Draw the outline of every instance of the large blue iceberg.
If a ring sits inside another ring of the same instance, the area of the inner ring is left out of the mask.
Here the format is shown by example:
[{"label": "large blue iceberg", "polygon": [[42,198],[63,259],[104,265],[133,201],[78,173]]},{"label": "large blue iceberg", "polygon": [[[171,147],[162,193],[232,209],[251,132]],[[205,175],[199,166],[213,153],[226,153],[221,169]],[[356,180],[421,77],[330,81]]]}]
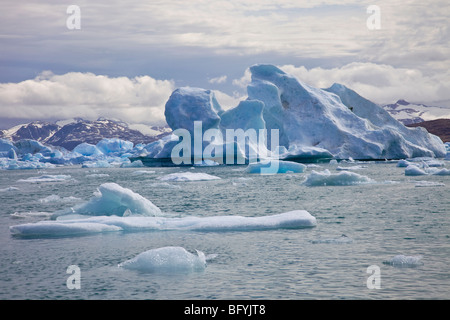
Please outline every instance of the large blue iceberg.
[{"label": "large blue iceberg", "polygon": [[[298,160],[331,158],[340,159],[401,159],[419,157],[431,157],[442,158],[446,156],[446,149],[440,138],[429,133],[424,128],[408,128],[393,118],[382,108],[342,85],[335,84],[326,90],[312,87],[272,65],[255,65],[250,68],[252,82],[247,86],[248,98],[233,109],[224,111],[216,99],[212,91],[198,88],[179,88],[174,91],[167,102],[165,111],[166,119],[174,134],[145,147],[140,156],[144,163],[156,159],[182,158],[182,163],[207,159],[228,164],[225,160],[232,152],[232,160],[236,161],[240,158],[247,162],[271,159],[293,159]],[[241,144],[235,138],[244,132],[245,137]],[[230,131],[234,133],[233,139],[227,139]],[[253,137],[248,133],[250,129],[257,134]],[[259,135],[264,129],[266,135]]]}]

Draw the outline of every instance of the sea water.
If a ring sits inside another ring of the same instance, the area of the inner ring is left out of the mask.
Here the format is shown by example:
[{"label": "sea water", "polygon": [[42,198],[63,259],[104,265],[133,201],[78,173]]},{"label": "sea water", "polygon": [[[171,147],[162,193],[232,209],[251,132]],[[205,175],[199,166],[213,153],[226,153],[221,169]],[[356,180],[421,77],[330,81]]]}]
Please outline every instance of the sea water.
[{"label": "sea water", "polygon": [[[130,168],[96,168],[64,167],[42,170],[0,171],[0,299],[290,299],[450,299],[450,176],[405,176],[405,168],[397,167],[396,162],[365,162],[356,164],[349,163],[308,165],[304,172],[264,175],[246,173],[246,166]],[[208,217],[231,216],[257,217],[304,209],[316,218],[316,227],[292,229],[209,231],[172,230],[164,231],[103,232],[77,236],[20,237],[11,233],[10,226],[50,220],[53,213],[90,201],[100,184],[113,182],[148,199],[168,217]],[[190,272],[144,272],[124,268],[120,265],[146,252],[155,252],[167,247],[183,248],[194,256],[198,250],[206,256],[206,267]],[[313,171],[336,175],[344,168],[368,178],[353,185],[329,185],[312,186],[303,183]],[[208,174],[221,179],[202,181],[165,181],[158,178],[174,173],[187,171]],[[74,265],[78,269],[78,287],[69,286]],[[397,261],[414,261],[406,264]]]}]

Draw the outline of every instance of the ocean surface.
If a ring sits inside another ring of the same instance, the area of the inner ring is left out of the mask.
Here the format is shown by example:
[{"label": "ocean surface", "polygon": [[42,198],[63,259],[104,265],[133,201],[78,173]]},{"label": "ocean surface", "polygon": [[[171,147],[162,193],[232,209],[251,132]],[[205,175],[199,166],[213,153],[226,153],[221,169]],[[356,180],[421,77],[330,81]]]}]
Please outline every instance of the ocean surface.
[{"label": "ocean surface", "polygon": [[[225,166],[185,168],[97,168],[63,167],[44,170],[0,171],[0,299],[268,299],[450,299],[450,176],[405,176],[405,169],[392,162],[365,162],[361,163],[319,164],[309,165],[303,173],[264,175],[245,173],[245,166]],[[77,236],[69,235],[22,237],[10,233],[10,226],[49,220],[52,213],[90,201],[100,184],[113,182],[148,199],[169,217],[209,217],[232,216],[256,217],[278,214],[294,210],[306,210],[316,218],[317,226],[308,228],[260,230],[208,231],[170,230],[100,232]],[[149,250],[173,246],[182,247],[195,255],[198,249],[208,257],[206,268],[189,272],[143,272],[121,268],[119,264]],[[302,183],[313,170],[321,172],[327,169],[333,174],[338,174],[337,166],[350,168],[353,172],[371,178],[371,182],[357,185],[307,186]],[[156,178],[172,173],[187,171],[210,174],[222,178],[218,180],[182,182],[161,181]],[[78,288],[70,288],[68,266],[78,266]],[[30,180],[44,175],[59,176],[63,179],[43,181]],[[405,263],[396,263],[403,256]],[[450,167],[449,160],[444,165]]]}]

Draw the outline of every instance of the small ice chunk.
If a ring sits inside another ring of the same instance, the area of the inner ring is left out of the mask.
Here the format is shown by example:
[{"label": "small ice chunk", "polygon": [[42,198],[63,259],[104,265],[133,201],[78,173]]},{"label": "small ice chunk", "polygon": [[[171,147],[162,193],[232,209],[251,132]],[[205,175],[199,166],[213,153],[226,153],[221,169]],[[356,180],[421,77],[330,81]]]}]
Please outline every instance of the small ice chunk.
[{"label": "small ice chunk", "polygon": [[373,183],[374,180],[365,176],[352,172],[343,171],[337,174],[331,174],[329,170],[327,169],[322,172],[317,172],[313,170],[306,178],[303,184],[307,186],[344,186],[362,184],[369,183]]},{"label": "small ice chunk", "polygon": [[409,166],[410,165],[412,164],[408,161],[403,159],[401,160],[399,160],[397,164],[397,167],[405,167],[405,168]]},{"label": "small ice chunk", "polygon": [[421,261],[422,257],[420,256],[413,256],[397,255],[391,259],[387,261],[385,261],[382,263],[396,267],[415,267],[419,266],[423,264]]},{"label": "small ice chunk", "polygon": [[296,173],[301,173],[305,171],[306,165],[299,163],[291,161],[273,160],[263,161],[255,163],[250,163],[246,169],[246,173],[270,174],[281,173],[289,173],[287,172]]},{"label": "small ice chunk", "polygon": [[210,175],[206,173],[183,172],[176,172],[178,173],[174,173],[159,177],[156,179],[163,181],[172,181],[176,182],[193,181],[214,180],[218,180],[222,178],[216,176]]},{"label": "small ice chunk", "polygon": [[442,168],[442,169],[435,171],[431,174],[435,175],[450,175],[450,170],[445,168]]},{"label": "small ice chunk", "polygon": [[206,258],[203,252],[196,250],[196,254],[192,254],[182,247],[173,247],[165,247],[148,250],[137,255],[137,256],[118,265],[121,268],[147,273],[186,273],[203,271],[206,267]]},{"label": "small ice chunk", "polygon": [[405,175],[408,176],[412,176],[427,175],[427,172],[426,172],[422,169],[415,165],[409,165],[405,170]]}]

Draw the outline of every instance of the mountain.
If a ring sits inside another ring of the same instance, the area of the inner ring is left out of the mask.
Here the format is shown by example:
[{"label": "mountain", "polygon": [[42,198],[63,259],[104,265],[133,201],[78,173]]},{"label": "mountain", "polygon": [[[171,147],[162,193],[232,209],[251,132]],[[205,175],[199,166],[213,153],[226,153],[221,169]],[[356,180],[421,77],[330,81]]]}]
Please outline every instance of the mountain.
[{"label": "mountain", "polygon": [[450,142],[450,119],[435,119],[437,120],[424,121],[419,123],[415,123],[407,125],[409,127],[421,127],[425,128],[429,132],[440,137],[443,142]]},{"label": "mountain", "polygon": [[104,138],[118,138],[132,142],[135,144],[142,143],[147,144],[167,135],[168,131],[166,127],[150,127],[151,135],[142,133],[141,131],[130,128],[125,122],[100,118],[95,121],[86,120],[79,118],[69,120],[61,121],[54,123],[39,121],[34,121],[30,123],[19,125],[9,129],[0,131],[0,138],[5,138],[14,141],[25,139],[31,139],[54,146],[59,146],[71,150],[79,144],[84,142],[92,144],[96,144]]},{"label": "mountain", "polygon": [[406,125],[423,122],[423,121],[434,120],[440,118],[450,118],[450,109],[442,107],[434,106],[429,106],[422,104],[416,104],[403,100],[399,100],[393,104],[384,105],[383,108],[387,111],[396,119]]},{"label": "mountain", "polygon": [[3,138],[11,140],[16,141],[24,139],[30,139],[39,141],[45,143],[60,129],[60,126],[54,123],[50,123],[41,121],[34,121],[27,124],[18,125],[6,130],[0,130],[0,138]]}]

